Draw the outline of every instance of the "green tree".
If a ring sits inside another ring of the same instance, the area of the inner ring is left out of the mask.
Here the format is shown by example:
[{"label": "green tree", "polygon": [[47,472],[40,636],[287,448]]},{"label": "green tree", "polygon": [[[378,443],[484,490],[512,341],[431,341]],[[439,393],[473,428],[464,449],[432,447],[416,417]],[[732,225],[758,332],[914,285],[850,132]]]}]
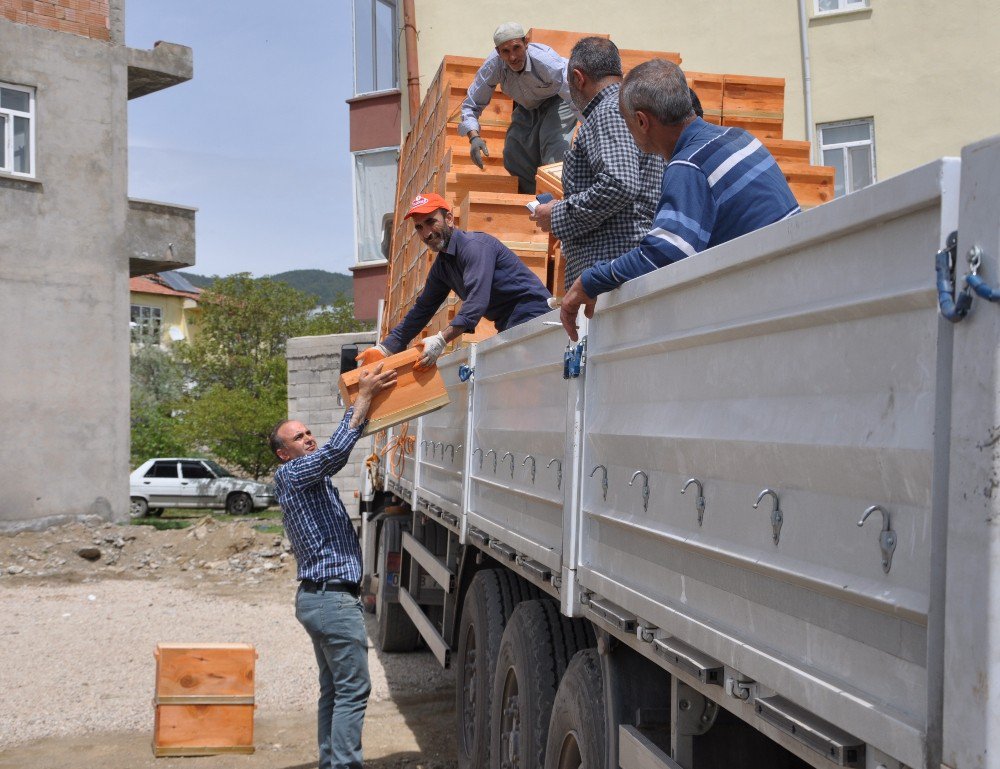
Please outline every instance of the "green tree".
[{"label": "green tree", "polygon": [[183,403],[183,433],[189,442],[256,478],[266,475],[277,463],[265,442],[272,425],[286,415],[287,389],[286,342],[292,336],[344,333],[365,328],[353,319],[353,305],[342,298],[326,311],[314,312],[312,296],[269,278],[255,279],[245,273],[217,279],[210,290],[203,291],[200,301],[201,312],[195,342],[180,347],[179,353],[194,384]]},{"label": "green tree", "polygon": [[130,371],[131,464],[135,467],[151,457],[183,455],[189,451],[179,422],[173,415],[175,407],[183,396],[185,376],[183,366],[168,353],[156,346],[140,347],[130,358]]}]

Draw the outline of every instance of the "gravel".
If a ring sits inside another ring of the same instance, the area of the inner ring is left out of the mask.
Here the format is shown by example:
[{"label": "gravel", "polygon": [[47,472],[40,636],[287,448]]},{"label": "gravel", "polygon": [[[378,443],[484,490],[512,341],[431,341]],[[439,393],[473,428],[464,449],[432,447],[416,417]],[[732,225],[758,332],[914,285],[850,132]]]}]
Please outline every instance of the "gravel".
[{"label": "gravel", "polygon": [[[294,567],[250,575],[239,562],[208,569],[177,556],[179,534],[163,531],[160,539],[145,532],[142,550],[137,553],[148,576],[150,562],[162,565],[156,577],[132,578],[74,553],[72,565],[85,572],[67,571],[62,576],[39,543],[27,543],[29,550],[44,567],[44,579],[30,576],[29,556],[13,558],[12,547],[0,562],[5,576],[0,580],[0,740],[0,750],[44,737],[82,735],[98,732],[152,731],[155,664],[153,652],[158,642],[241,642],[254,644],[258,653],[256,676],[257,716],[262,718],[314,711],[317,693],[316,664],[309,638],[293,616]],[[372,701],[450,690],[454,684],[453,673],[442,670],[428,652],[384,656],[371,649]],[[92,544],[54,530],[45,536],[72,551]],[[253,553],[253,561],[277,559],[284,550],[279,544],[275,551],[261,555],[260,543],[243,544],[241,553]],[[231,544],[234,532],[217,525],[214,537]],[[128,543],[128,527],[117,527],[116,539]],[[101,530],[102,549],[128,550],[104,541],[106,532]],[[370,639],[375,631],[374,617],[366,614]],[[17,543],[18,556],[26,544],[23,539]],[[174,573],[163,564],[178,563]],[[262,541],[272,545],[273,534]],[[181,571],[185,565],[198,574]]]}]

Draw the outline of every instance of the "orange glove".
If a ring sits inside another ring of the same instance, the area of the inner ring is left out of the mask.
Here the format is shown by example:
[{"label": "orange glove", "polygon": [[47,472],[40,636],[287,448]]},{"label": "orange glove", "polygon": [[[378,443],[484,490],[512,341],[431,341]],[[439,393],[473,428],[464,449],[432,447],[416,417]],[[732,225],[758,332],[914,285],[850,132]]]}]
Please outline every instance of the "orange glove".
[{"label": "orange glove", "polygon": [[381,344],[377,344],[372,347],[367,349],[360,353],[357,357],[358,364],[361,366],[371,365],[388,357],[390,353]]}]

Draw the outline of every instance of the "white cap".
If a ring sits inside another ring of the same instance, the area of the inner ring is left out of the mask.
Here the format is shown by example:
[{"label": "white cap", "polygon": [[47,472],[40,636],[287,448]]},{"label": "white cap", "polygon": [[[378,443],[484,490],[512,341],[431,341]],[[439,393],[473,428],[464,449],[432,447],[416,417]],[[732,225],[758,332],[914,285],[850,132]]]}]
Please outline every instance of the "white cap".
[{"label": "white cap", "polygon": [[499,47],[504,43],[514,39],[525,38],[525,32],[522,26],[515,22],[507,22],[498,26],[493,35],[493,39],[495,47]]}]

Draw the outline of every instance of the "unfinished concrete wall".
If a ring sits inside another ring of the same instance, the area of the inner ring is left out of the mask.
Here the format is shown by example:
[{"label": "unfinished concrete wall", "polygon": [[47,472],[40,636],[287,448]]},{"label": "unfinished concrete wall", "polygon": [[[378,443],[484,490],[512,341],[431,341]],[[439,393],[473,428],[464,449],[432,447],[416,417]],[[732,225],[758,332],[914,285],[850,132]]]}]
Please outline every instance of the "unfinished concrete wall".
[{"label": "unfinished concrete wall", "polygon": [[[340,373],[341,347],[346,344],[358,343],[373,344],[376,340],[375,331],[344,334],[293,338],[288,340],[287,350],[288,382],[288,418],[301,421],[311,429],[316,439],[322,444],[328,440],[342,419],[346,409],[338,400],[338,381]],[[364,460],[371,452],[372,438],[362,438],[356,445],[346,466],[333,478],[351,518],[358,516],[358,503]]]},{"label": "unfinished concrete wall", "polygon": [[8,437],[0,445],[0,530],[37,526],[90,513],[118,521],[128,518],[129,399],[128,266],[124,242],[127,192],[126,73],[124,46],[0,19],[0,81],[35,88],[35,176],[29,180],[0,175],[0,208],[6,225],[0,228],[0,362],[0,432]]}]

